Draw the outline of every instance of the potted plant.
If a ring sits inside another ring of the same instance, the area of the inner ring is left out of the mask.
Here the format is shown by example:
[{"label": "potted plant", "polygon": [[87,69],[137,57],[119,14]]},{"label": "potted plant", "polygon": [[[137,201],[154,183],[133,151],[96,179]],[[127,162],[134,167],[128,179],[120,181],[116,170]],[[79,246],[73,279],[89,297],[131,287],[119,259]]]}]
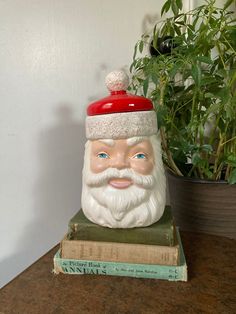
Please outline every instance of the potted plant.
[{"label": "potted plant", "polygon": [[155,107],[162,141],[163,159],[166,167],[170,192],[170,201],[177,224],[184,229],[212,233],[236,238],[236,70],[236,30],[234,13],[228,10],[233,1],[228,0],[222,9],[215,6],[215,0],[208,0],[202,5],[189,12],[182,12],[182,1],[167,0],[162,7],[162,15],[172,10],[174,16],[166,18],[155,25],[151,34],[144,34],[135,46],[133,61],[130,68],[132,79],[130,87],[135,92],[151,98]]}]

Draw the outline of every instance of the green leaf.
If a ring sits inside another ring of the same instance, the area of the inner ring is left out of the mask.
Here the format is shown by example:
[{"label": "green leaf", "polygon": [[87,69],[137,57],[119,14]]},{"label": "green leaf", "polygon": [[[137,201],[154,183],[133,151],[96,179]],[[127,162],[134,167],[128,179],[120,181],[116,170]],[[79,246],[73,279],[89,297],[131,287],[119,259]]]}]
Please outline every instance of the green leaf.
[{"label": "green leaf", "polygon": [[219,69],[216,73],[218,75],[224,78],[228,77],[227,76],[227,71],[226,70],[222,68],[223,69]]},{"label": "green leaf", "polygon": [[215,98],[215,95],[209,92],[208,92],[204,94],[205,98]]},{"label": "green leaf", "polygon": [[207,179],[211,180],[213,178],[213,174],[209,169],[205,168],[206,169],[203,169],[204,174],[206,175]]},{"label": "green leaf", "polygon": [[192,157],[192,164],[195,165],[195,166],[200,164],[202,160],[199,154],[200,153],[194,153]]},{"label": "green leaf", "polygon": [[145,97],[146,97],[149,85],[149,78],[148,78],[144,80],[143,87],[143,93]]},{"label": "green leaf", "polygon": [[234,155],[229,155],[227,159],[228,164],[229,164],[234,167],[236,167],[236,156]]},{"label": "green leaf", "polygon": [[201,146],[201,150],[206,152],[210,152],[209,153],[213,151],[213,150],[212,146],[208,144],[205,144]]},{"label": "green leaf", "polygon": [[236,184],[236,168],[234,169],[233,170],[230,175],[228,181],[229,184]]},{"label": "green leaf", "polygon": [[182,62],[177,62],[179,63],[175,63],[171,70],[170,69],[169,74],[170,78],[176,77],[174,76],[181,70],[183,65],[182,66]]},{"label": "green leaf", "polygon": [[139,48],[139,52],[142,53],[143,51],[144,46],[144,42],[142,41],[140,41]]},{"label": "green leaf", "polygon": [[216,91],[216,96],[218,96],[221,100],[223,104],[225,104],[229,101],[230,95],[230,90],[228,86],[224,86],[226,87],[222,87],[217,93]]},{"label": "green leaf", "polygon": [[180,36],[181,34],[180,26],[179,28],[175,23],[174,25],[174,29],[177,35]]},{"label": "green leaf", "polygon": [[178,15],[179,11],[178,7],[176,3],[176,0],[172,0],[171,4],[171,8],[175,16]]},{"label": "green leaf", "polygon": [[155,25],[153,31],[153,45],[154,49],[158,50],[157,49],[157,42],[159,35],[159,29],[157,32],[157,25]]},{"label": "green leaf", "polygon": [[147,34],[143,34],[142,36],[142,40],[149,39],[150,37],[151,36]]},{"label": "green leaf", "polygon": [[134,49],[133,60],[137,59],[136,58],[137,53],[138,43],[136,43]]},{"label": "green leaf", "polygon": [[225,105],[225,109],[226,117],[232,121],[235,116],[235,109],[230,105],[232,104],[228,103],[226,104]]},{"label": "green leaf", "polygon": [[155,85],[157,85],[159,81],[157,73],[152,73],[151,76],[152,80]]},{"label": "green leaf", "polygon": [[225,10],[232,4],[234,0],[227,0],[225,4],[224,5],[224,10]]},{"label": "green leaf", "polygon": [[199,88],[201,81],[201,69],[199,65],[197,64],[193,64],[192,67],[192,72],[191,70],[192,77],[197,87],[198,86]]},{"label": "green leaf", "polygon": [[168,12],[170,8],[171,4],[171,0],[167,0],[163,6],[161,10],[161,16],[163,16],[163,14]]},{"label": "green leaf", "polygon": [[199,10],[196,14],[194,14],[193,18],[195,19],[193,20],[192,24],[194,28],[194,30],[199,19],[199,16],[200,12]]},{"label": "green leaf", "polygon": [[209,64],[213,64],[213,62],[211,58],[206,56],[197,56],[196,59],[197,60],[204,63]]},{"label": "green leaf", "polygon": [[155,102],[154,105],[155,103],[155,107],[157,110],[157,120],[158,126],[159,128],[163,126],[165,126],[165,118],[167,114],[167,109],[164,107],[159,105],[159,103]]},{"label": "green leaf", "polygon": [[179,21],[177,20],[176,19],[175,24],[183,26],[185,26],[185,23],[183,21]]},{"label": "green leaf", "polygon": [[187,30],[188,37],[187,40],[189,41],[190,40],[191,41],[193,39],[194,35],[191,29],[189,27]]},{"label": "green leaf", "polygon": [[176,0],[177,7],[181,10],[182,10],[183,5],[182,0]]},{"label": "green leaf", "polygon": [[187,24],[188,28],[190,28],[194,33],[195,31],[195,27],[193,25],[189,24]]}]

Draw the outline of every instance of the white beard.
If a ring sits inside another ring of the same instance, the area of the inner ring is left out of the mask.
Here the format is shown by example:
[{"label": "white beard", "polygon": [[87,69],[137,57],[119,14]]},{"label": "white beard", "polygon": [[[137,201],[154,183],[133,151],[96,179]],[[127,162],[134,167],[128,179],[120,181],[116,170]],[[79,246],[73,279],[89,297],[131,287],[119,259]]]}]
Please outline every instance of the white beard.
[{"label": "white beard", "polygon": [[[165,205],[166,181],[164,173],[164,169],[161,156],[160,138],[156,135],[148,137],[153,147],[155,159],[155,165],[152,174],[144,176],[136,173],[131,169],[118,170],[114,168],[110,168],[99,174],[95,174],[90,171],[90,141],[86,142],[85,156],[83,174],[82,207],[83,211],[87,218],[93,222],[102,226],[113,228],[129,228],[147,226],[152,224],[160,219],[164,211]],[[109,179],[114,177],[119,178],[130,178],[135,183],[126,189],[118,189],[114,188],[108,184]]]}]

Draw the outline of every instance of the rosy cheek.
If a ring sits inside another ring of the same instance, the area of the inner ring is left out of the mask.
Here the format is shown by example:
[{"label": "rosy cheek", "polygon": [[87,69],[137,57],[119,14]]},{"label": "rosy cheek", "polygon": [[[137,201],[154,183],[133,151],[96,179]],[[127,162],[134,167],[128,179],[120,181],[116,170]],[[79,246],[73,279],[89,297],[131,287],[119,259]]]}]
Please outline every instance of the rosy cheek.
[{"label": "rosy cheek", "polygon": [[150,159],[150,161],[148,161],[132,160],[131,164],[131,168],[136,172],[145,175],[150,175],[153,169],[153,163]]},{"label": "rosy cheek", "polygon": [[91,157],[90,162],[90,168],[93,173],[99,173],[107,169],[108,167],[108,162],[106,160],[97,158],[98,157]]}]

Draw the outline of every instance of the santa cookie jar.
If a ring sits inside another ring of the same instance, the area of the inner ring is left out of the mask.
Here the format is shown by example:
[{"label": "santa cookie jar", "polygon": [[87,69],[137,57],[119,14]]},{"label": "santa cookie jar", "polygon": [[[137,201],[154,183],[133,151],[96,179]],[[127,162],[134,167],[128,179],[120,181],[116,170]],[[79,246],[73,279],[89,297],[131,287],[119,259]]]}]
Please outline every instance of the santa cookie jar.
[{"label": "santa cookie jar", "polygon": [[129,82],[127,75],[122,71],[113,71],[106,78],[106,84],[110,95],[89,105],[87,109],[86,128],[87,141],[85,148],[82,195],[82,209],[86,217],[91,221],[102,226],[112,228],[128,228],[149,226],[160,219],[165,209],[166,185],[166,180],[162,161],[160,136],[158,132],[156,114],[151,101],[146,98],[126,93]]}]

